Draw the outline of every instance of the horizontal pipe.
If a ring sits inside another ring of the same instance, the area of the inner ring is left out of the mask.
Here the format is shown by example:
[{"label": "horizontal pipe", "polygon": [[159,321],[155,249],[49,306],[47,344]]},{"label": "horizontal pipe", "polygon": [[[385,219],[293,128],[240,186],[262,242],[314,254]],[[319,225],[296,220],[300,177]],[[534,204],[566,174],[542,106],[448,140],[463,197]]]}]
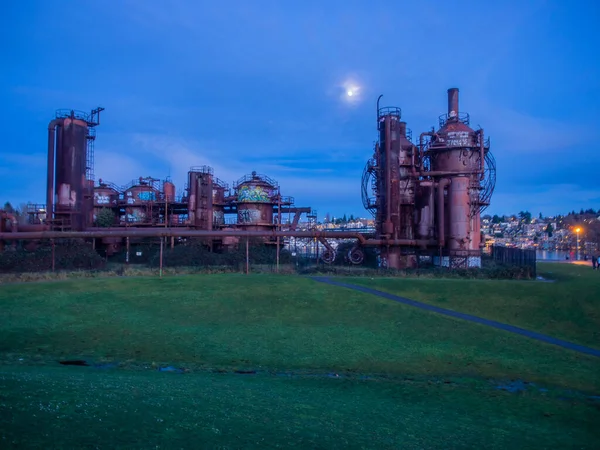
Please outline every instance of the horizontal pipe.
[{"label": "horizontal pipe", "polygon": [[438,176],[442,177],[451,176],[461,176],[468,175],[479,174],[481,173],[480,169],[476,169],[478,170],[460,171],[435,171],[423,172],[421,175],[424,177]]},{"label": "horizontal pipe", "polygon": [[366,242],[364,235],[354,232],[310,231],[274,231],[270,232],[233,230],[217,231],[198,230],[177,228],[104,228],[91,231],[67,231],[63,232],[51,231],[22,232],[12,233],[0,233],[0,240],[58,239],[81,238],[124,237],[196,237],[200,238],[247,237],[279,237],[320,238],[357,239],[362,243]]},{"label": "horizontal pipe", "polygon": [[433,246],[437,245],[437,241],[424,239],[420,240],[410,239],[368,239],[361,245],[366,246],[380,246],[384,245],[397,246],[419,246],[423,247],[429,246]]}]

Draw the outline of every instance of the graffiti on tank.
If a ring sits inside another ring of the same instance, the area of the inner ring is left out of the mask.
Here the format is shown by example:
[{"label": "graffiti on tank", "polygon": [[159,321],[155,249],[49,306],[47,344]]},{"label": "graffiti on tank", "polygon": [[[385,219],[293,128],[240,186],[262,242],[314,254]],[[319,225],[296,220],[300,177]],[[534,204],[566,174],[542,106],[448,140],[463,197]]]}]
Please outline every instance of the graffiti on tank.
[{"label": "graffiti on tank", "polygon": [[107,195],[99,194],[97,193],[93,196],[95,196],[95,203],[101,205],[110,203],[110,197]]},{"label": "graffiti on tank", "polygon": [[459,131],[455,132],[447,132],[447,146],[470,146],[469,139],[469,132],[465,131]]},{"label": "graffiti on tank", "polygon": [[238,213],[238,222],[241,223],[252,223],[259,222],[261,217],[261,214],[259,210],[253,210],[245,209],[243,210],[239,210]]},{"label": "graffiti on tank", "polygon": [[271,192],[265,188],[261,186],[253,186],[245,185],[240,187],[238,191],[238,202],[270,202]]},{"label": "graffiti on tank", "polygon": [[224,212],[222,211],[213,211],[213,224],[218,225],[223,225],[224,223]]},{"label": "graffiti on tank", "polygon": [[151,191],[141,191],[139,192],[138,193],[138,198],[142,201],[156,201],[155,192]]}]

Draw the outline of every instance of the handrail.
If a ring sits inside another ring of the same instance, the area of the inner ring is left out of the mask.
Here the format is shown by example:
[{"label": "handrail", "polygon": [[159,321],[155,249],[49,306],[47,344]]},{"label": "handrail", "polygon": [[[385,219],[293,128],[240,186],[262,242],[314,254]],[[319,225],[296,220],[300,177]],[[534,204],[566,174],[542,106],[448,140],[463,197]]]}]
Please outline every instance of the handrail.
[{"label": "handrail", "polygon": [[66,109],[59,109],[55,111],[55,118],[57,119],[66,118],[70,118],[72,111],[74,119],[82,120],[89,123],[89,114],[83,111],[78,110]]},{"label": "handrail", "polygon": [[207,165],[204,165],[200,166],[191,166],[189,170],[189,172],[194,172],[208,174],[213,175],[214,173],[213,168]]},{"label": "handrail", "polygon": [[401,109],[398,107],[386,106],[388,107],[383,107],[379,108],[378,113],[378,120],[387,115],[391,115],[398,118],[398,119],[401,118]]},{"label": "handrail", "polygon": [[277,181],[265,175],[261,174],[257,174],[255,171],[250,174],[245,175],[239,179],[234,183],[236,189],[242,184],[246,182],[255,181],[260,181],[265,182],[271,185],[272,187],[276,188],[280,187]]},{"label": "handrail", "polygon": [[[466,125],[470,125],[470,117],[468,113],[460,112],[457,114],[458,122],[462,123]],[[447,121],[448,123],[449,118],[448,114],[443,114],[439,116],[439,128],[441,128],[446,125]]]}]

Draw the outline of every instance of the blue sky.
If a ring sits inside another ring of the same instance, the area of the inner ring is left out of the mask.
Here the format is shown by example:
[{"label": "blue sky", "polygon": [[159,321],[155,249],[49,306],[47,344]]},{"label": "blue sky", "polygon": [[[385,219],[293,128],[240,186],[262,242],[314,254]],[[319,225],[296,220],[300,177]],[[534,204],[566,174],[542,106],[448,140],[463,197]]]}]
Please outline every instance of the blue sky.
[{"label": "blue sky", "polygon": [[[256,0],[219,2],[134,0],[89,2],[7,2],[0,18],[0,91],[2,140],[0,144],[0,200],[44,202],[47,126],[56,108],[88,109],[104,106],[96,144],[96,177],[122,184],[140,176],[171,177],[181,190],[189,165],[211,164],[217,176],[230,183],[255,169],[279,181],[284,195],[295,196],[297,205],[314,207],[322,218],[326,213],[368,216],[360,200],[360,177],[375,140],[375,100],[383,93],[382,104],[399,106],[415,136],[437,124],[438,115],[446,112],[446,89],[460,88],[460,110],[470,113],[473,126],[481,125],[491,139],[499,176],[489,212],[501,214],[523,210],[553,214],[572,209],[600,207],[600,43],[598,2],[541,0],[490,2],[307,0],[301,2]],[[358,88],[350,101],[344,94],[349,84]]]}]

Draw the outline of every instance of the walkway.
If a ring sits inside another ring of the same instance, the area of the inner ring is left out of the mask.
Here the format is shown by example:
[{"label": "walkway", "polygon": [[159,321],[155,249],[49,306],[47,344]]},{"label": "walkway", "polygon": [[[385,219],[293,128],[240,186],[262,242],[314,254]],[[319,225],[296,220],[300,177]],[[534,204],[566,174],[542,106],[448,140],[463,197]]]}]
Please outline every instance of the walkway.
[{"label": "walkway", "polygon": [[499,329],[557,346],[585,354],[600,357],[600,350],[584,346],[514,326],[451,310],[412,300],[392,294],[363,286],[347,283],[335,280],[328,277],[311,277],[313,280],[324,283],[336,286],[343,287],[370,294],[422,309],[440,314],[465,320]]}]

